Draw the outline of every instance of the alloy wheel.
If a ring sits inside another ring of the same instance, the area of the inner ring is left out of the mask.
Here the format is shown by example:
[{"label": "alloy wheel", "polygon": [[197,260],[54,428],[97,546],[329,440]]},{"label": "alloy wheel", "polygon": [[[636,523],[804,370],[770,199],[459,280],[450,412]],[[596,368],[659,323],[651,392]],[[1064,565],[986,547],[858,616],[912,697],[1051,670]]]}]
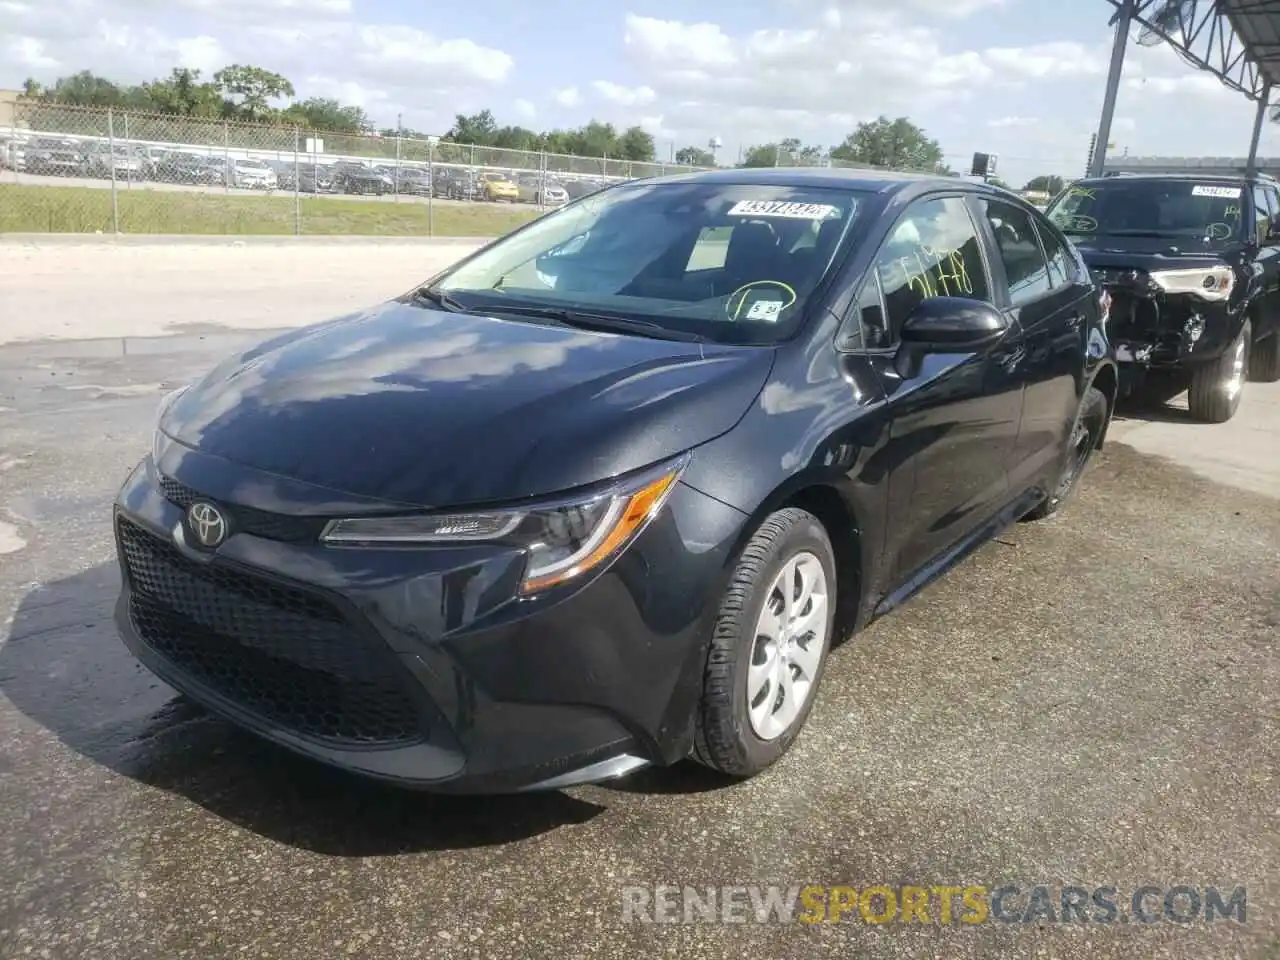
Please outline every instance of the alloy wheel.
[{"label": "alloy wheel", "polygon": [[746,686],[749,719],[752,730],[762,740],[773,740],[785,733],[800,713],[813,691],[826,645],[828,589],[826,574],[819,558],[808,551],[796,554],[785,563],[768,590],[757,622]]},{"label": "alloy wheel", "polygon": [[1229,398],[1235,398],[1242,390],[1246,374],[1248,345],[1246,338],[1242,335],[1236,345],[1232,359],[1231,372],[1226,384],[1226,391]]},{"label": "alloy wheel", "polygon": [[1092,453],[1095,445],[1095,438],[1088,422],[1082,419],[1076,426],[1071,437],[1068,466],[1054,495],[1060,499],[1065,498],[1082,472]]}]

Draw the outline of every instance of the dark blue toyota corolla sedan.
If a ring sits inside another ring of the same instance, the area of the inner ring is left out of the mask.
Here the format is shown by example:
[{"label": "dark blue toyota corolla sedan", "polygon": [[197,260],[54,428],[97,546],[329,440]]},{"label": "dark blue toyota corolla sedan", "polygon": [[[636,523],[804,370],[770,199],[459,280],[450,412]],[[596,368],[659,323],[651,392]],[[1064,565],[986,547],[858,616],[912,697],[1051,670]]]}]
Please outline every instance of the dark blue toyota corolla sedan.
[{"label": "dark blue toyota corolla sedan", "polygon": [[124,584],[117,617],[125,642],[151,671],[212,710],[280,744],[322,761],[385,780],[439,791],[513,791],[603,780],[690,757],[735,777],[757,774],[786,752],[810,714],[832,642],[900,604],[1010,522],[1053,514],[1106,434],[1117,381],[1099,295],[1074,248],[1039,212],[1007,192],[960,180],[824,170],[730,170],[618,185],[572,203],[491,244],[410,293],[374,309],[289,333],[230,359],[163,403],[153,449],[121,489],[114,520]]}]

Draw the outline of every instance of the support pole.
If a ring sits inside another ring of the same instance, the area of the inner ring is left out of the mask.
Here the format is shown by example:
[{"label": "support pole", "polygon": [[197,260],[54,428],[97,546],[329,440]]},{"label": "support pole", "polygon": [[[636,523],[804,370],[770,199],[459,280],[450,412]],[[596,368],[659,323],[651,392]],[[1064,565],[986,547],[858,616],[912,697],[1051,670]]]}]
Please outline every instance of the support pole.
[{"label": "support pole", "polygon": [[1090,176],[1101,176],[1104,171],[1107,148],[1110,141],[1111,129],[1130,27],[1135,7],[1135,0],[1121,0],[1117,13],[1112,53],[1097,137]]},{"label": "support pole", "polygon": [[1251,176],[1256,173],[1257,157],[1261,131],[1270,99],[1270,82],[1264,82],[1262,92],[1258,101],[1246,167],[1246,175]]}]

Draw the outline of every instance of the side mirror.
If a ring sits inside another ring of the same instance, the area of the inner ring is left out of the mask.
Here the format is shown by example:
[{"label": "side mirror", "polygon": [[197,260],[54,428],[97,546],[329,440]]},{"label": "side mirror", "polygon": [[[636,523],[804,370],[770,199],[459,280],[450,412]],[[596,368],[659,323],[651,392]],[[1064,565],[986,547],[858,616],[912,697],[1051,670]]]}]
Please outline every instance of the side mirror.
[{"label": "side mirror", "polygon": [[1004,314],[989,303],[970,299],[950,297],[934,297],[923,300],[907,318],[901,330],[901,341],[925,352],[962,352],[980,347],[999,339],[1009,327],[1009,321]]}]

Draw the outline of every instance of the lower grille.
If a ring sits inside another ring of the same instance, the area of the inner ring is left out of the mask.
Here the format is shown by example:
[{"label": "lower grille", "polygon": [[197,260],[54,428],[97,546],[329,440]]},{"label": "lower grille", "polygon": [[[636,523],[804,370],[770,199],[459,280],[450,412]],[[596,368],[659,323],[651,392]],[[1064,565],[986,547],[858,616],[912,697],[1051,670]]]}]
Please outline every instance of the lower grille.
[{"label": "lower grille", "polygon": [[177,667],[231,701],[285,729],[310,737],[347,744],[384,745],[422,740],[422,714],[407,691],[405,674],[393,654],[355,630],[334,604],[317,595],[222,567],[191,562],[164,540],[123,518],[117,520],[117,533],[130,585],[133,623],[143,643]]}]

